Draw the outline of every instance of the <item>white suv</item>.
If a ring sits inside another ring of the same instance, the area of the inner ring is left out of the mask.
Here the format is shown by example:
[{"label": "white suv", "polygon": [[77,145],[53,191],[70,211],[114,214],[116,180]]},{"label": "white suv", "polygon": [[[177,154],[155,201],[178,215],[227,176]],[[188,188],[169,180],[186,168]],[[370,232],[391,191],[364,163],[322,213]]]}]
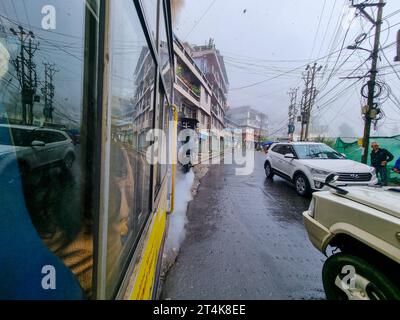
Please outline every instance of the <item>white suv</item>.
[{"label": "white suv", "polygon": [[271,146],[268,152],[264,167],[266,176],[271,179],[275,174],[294,183],[296,190],[299,195],[305,196],[309,195],[312,191],[322,190],[326,189],[324,182],[327,176],[331,174],[338,174],[338,180],[334,183],[339,186],[348,185],[374,185],[379,182],[376,176],[375,169],[367,165],[344,158],[346,157],[323,143],[301,142],[293,142],[291,143],[277,143]]},{"label": "white suv", "polygon": [[69,136],[63,131],[28,126],[14,125],[8,125],[0,124],[0,173],[7,173],[7,168],[14,160],[16,156],[20,169],[22,175],[36,169],[56,164],[60,164],[67,169],[71,169],[76,156],[73,142]]}]

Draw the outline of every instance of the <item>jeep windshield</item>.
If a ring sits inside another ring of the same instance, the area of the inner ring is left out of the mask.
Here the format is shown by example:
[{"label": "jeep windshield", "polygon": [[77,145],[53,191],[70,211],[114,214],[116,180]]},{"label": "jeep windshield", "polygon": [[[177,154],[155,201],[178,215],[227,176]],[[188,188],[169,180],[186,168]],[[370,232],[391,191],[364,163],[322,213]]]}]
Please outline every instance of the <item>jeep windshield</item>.
[{"label": "jeep windshield", "polygon": [[295,145],[294,148],[296,152],[299,159],[305,159],[309,160],[316,159],[345,159],[345,157],[333,149],[326,145],[320,144],[305,144],[303,145]]},{"label": "jeep windshield", "polygon": [[11,140],[10,137],[10,128],[6,127],[0,127],[0,145],[14,146],[23,147],[29,146],[32,140],[32,132],[28,130],[19,129],[13,128],[11,130]]}]

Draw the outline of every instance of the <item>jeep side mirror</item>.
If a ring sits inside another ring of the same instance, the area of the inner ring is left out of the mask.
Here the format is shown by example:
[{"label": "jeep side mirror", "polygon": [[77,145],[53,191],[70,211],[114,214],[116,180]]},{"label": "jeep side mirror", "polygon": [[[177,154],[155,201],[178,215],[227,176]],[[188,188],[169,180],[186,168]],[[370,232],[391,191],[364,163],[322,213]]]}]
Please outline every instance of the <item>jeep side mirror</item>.
[{"label": "jeep side mirror", "polygon": [[338,181],[339,177],[337,174],[329,174],[326,179],[324,184],[334,189],[340,194],[344,195],[348,194],[348,191],[342,188],[332,185],[330,184],[333,182],[334,182]]},{"label": "jeep side mirror", "polygon": [[285,153],[284,158],[289,159],[295,159],[295,158],[294,154],[290,153],[287,154],[286,155]]},{"label": "jeep side mirror", "polygon": [[339,177],[335,174],[331,174],[327,176],[325,180],[325,184],[328,185],[333,182],[336,182],[337,181]]},{"label": "jeep side mirror", "polygon": [[31,147],[44,147],[45,145],[46,144],[42,141],[34,140],[33,142],[32,140]]}]

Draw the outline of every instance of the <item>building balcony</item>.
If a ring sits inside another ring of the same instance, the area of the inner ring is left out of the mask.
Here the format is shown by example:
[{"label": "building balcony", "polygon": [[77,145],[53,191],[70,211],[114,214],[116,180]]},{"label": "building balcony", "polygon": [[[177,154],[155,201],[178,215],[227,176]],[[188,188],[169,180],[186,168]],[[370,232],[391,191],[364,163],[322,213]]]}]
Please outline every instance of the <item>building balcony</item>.
[{"label": "building balcony", "polygon": [[196,92],[185,83],[183,79],[178,76],[177,75],[178,85],[185,91],[193,98],[198,102],[200,103],[200,94],[199,94]]}]

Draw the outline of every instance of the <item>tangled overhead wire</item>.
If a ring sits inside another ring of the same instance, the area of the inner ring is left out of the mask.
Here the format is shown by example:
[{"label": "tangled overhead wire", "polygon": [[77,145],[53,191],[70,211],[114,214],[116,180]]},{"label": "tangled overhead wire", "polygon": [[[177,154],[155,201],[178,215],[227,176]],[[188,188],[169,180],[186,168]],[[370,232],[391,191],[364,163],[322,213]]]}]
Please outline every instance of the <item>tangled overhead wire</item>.
[{"label": "tangled overhead wire", "polygon": [[[391,90],[390,86],[384,82],[380,81],[376,81],[375,84],[374,99],[377,99],[375,103],[373,108],[374,112],[371,113],[372,110],[369,111],[373,126],[376,131],[379,123],[378,122],[385,118],[385,112],[379,107],[384,103],[390,98]],[[368,82],[362,87],[361,92],[362,96],[366,99],[368,99],[368,94],[369,90],[370,82]],[[365,122],[366,120],[366,113],[363,112],[362,117]]]},{"label": "tangled overhead wire", "polygon": [[[377,88],[377,90],[374,90],[374,95],[373,97],[374,99],[379,97],[382,93],[383,87],[381,83],[379,82],[375,82],[375,88]],[[370,85],[370,81],[364,85],[363,86],[361,89],[361,93],[364,98],[368,99],[368,94],[369,90],[368,90]]]}]

